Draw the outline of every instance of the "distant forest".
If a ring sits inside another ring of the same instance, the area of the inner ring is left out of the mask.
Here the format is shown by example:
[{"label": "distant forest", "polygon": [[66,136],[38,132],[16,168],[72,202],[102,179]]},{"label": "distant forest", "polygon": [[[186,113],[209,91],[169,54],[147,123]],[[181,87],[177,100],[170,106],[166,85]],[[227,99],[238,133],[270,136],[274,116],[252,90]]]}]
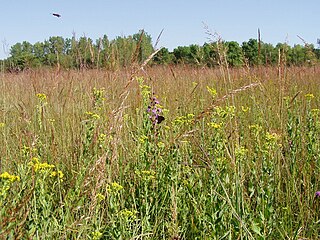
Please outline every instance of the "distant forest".
[{"label": "distant forest", "polygon": [[[4,60],[0,60],[0,66],[2,71],[17,72],[32,68],[49,67],[57,67],[65,69],[85,69],[104,68],[114,70],[129,67],[133,64],[140,63],[147,59],[155,50],[153,45],[151,36],[142,30],[137,33],[129,36],[120,36],[110,41],[106,35],[94,41],[90,38],[85,36],[80,37],[64,38],[60,36],[53,36],[43,42],[36,42],[34,45],[26,41],[14,44],[10,49],[10,56]],[[170,51],[166,48],[163,48],[156,54],[151,62],[152,65],[171,65],[180,64],[203,67],[214,67],[220,64],[222,61],[227,62],[230,67],[239,67],[247,65],[251,66],[264,65],[268,66],[276,65],[281,62],[289,66],[313,65],[320,61],[320,49],[311,44],[297,45],[291,46],[285,43],[279,43],[275,46],[255,39],[251,39],[241,44],[235,41],[230,41],[214,40],[201,46],[194,44],[187,46],[180,46]]]}]

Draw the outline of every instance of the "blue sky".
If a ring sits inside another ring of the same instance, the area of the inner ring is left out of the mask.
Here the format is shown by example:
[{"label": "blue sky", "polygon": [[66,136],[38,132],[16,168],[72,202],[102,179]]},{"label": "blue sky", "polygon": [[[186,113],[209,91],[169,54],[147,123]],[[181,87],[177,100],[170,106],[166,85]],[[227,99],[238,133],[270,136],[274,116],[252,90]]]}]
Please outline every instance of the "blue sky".
[{"label": "blue sky", "polygon": [[[11,45],[25,40],[33,43],[47,39],[52,36],[72,37],[73,32],[79,37],[85,35],[95,40],[106,34],[111,40],[117,36],[134,34],[143,28],[155,41],[160,31],[164,29],[159,45],[167,47],[171,50],[177,46],[195,44],[203,44],[207,39],[203,22],[212,30],[220,34],[223,39],[229,41],[234,40],[241,43],[257,36],[257,29],[260,28],[262,38],[264,42],[275,44],[279,42],[287,42],[291,45],[299,43],[303,44],[297,35],[303,37],[307,42],[315,44],[320,35],[319,31],[320,21],[318,17],[319,2],[315,0],[305,1],[299,0],[271,0],[267,1],[257,0],[241,0],[236,1],[226,0],[164,0],[160,1],[146,0],[93,0],[87,1],[77,0],[18,0],[8,1],[0,0],[1,5],[0,20],[0,59],[8,56]],[[51,15],[54,11],[61,14],[62,18],[56,18]]]}]

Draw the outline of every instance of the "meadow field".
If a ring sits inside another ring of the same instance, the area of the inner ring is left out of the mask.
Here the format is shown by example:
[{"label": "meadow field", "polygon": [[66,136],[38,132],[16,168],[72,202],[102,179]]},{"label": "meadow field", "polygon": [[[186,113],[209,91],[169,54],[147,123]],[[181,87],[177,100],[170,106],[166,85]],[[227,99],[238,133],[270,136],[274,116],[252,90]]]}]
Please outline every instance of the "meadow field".
[{"label": "meadow field", "polygon": [[43,69],[14,73],[0,73],[0,239],[301,239],[320,239],[320,169],[320,67],[316,65],[303,67],[243,67],[230,69],[224,65],[213,69],[182,66],[158,66],[114,71],[100,70],[64,70],[59,72]]}]

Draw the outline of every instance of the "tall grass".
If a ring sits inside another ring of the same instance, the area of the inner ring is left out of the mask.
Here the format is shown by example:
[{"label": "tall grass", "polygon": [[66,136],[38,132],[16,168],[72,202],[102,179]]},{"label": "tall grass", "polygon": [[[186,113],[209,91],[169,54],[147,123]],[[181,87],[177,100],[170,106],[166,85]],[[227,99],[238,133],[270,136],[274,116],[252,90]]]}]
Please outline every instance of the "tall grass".
[{"label": "tall grass", "polygon": [[[154,67],[133,75],[130,70],[113,72],[98,70],[81,72],[65,71],[57,75],[47,69],[16,74],[2,74],[0,78],[0,183],[0,237],[8,239],[227,239],[319,239],[319,200],[314,193],[319,190],[320,154],[319,89],[318,85],[320,68],[287,68],[280,78],[278,68],[248,68],[230,69],[222,64],[220,69],[177,67]],[[166,118],[161,123],[157,122],[157,114]]]}]

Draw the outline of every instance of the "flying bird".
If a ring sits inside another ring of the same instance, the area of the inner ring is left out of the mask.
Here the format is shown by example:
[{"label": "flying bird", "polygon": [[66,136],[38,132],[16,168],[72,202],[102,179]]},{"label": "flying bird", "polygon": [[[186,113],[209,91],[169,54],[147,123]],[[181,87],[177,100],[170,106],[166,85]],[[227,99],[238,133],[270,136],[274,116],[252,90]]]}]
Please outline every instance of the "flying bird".
[{"label": "flying bird", "polygon": [[62,16],[60,14],[56,13],[52,13],[53,16],[60,18]]}]

